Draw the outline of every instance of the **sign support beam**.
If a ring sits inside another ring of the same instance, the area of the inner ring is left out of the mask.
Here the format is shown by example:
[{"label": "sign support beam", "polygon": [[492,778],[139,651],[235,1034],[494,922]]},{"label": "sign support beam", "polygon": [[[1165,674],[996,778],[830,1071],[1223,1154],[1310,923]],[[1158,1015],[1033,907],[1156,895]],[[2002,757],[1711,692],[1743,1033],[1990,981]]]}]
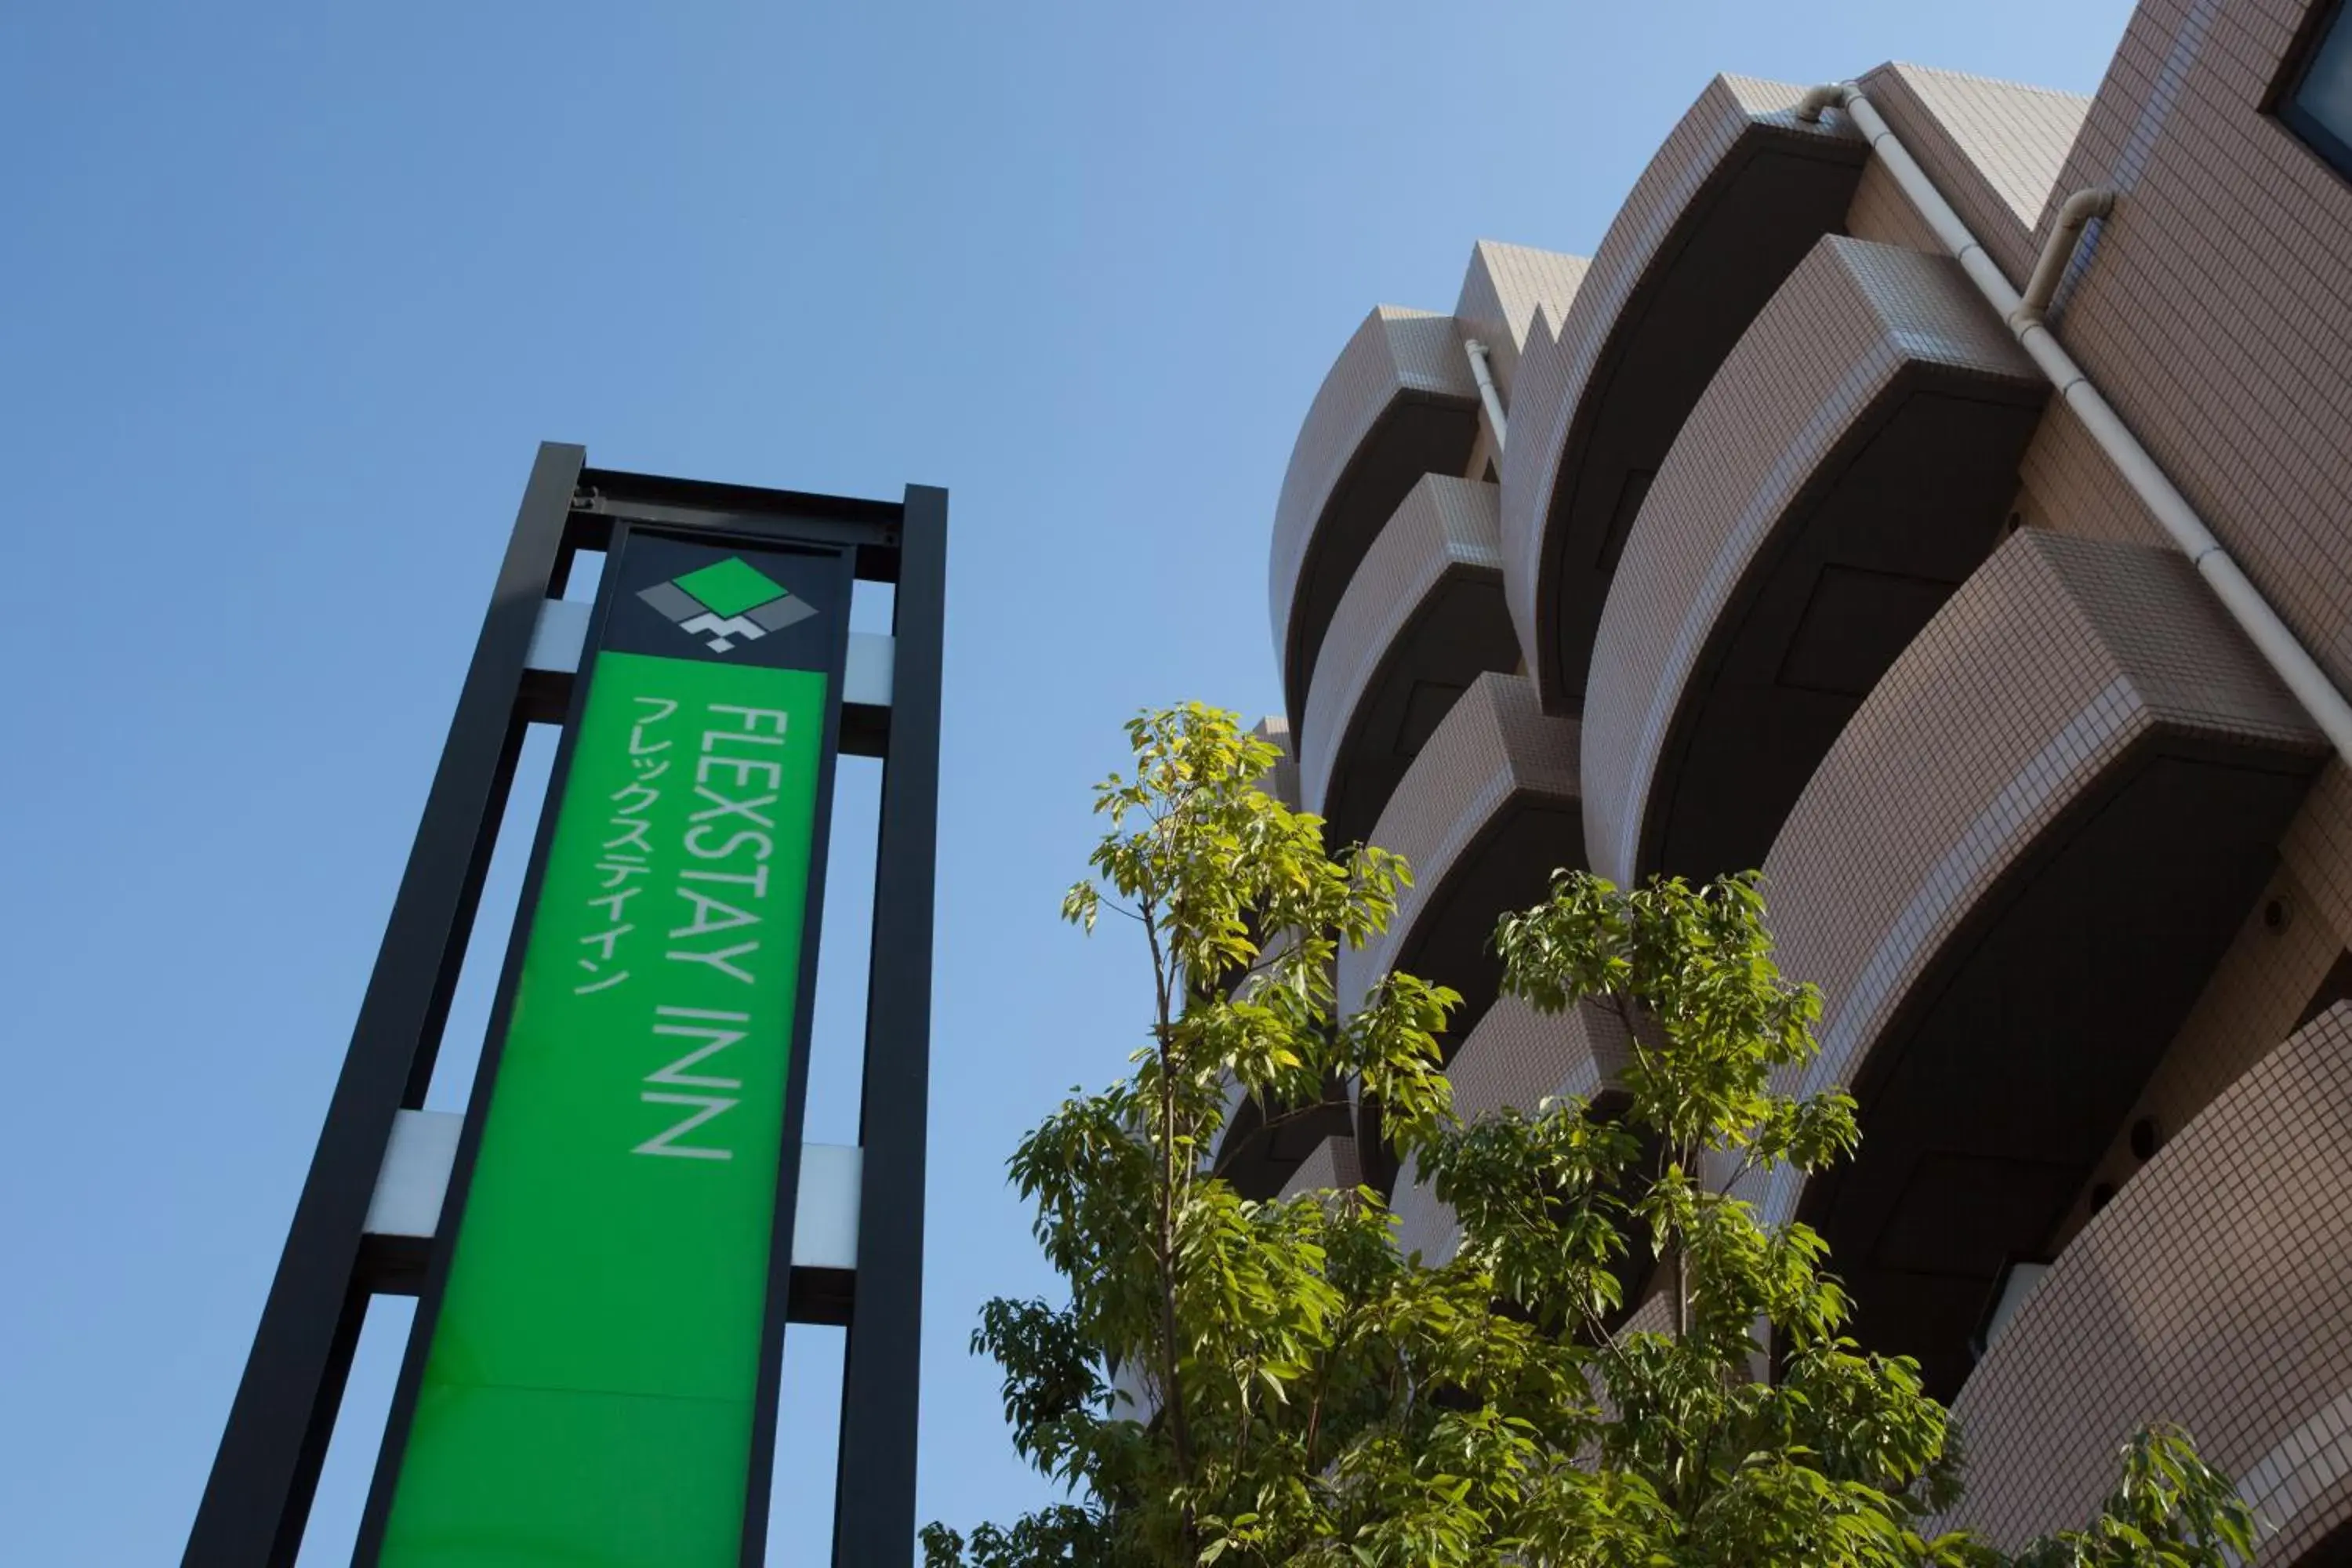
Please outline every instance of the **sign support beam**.
[{"label": "sign support beam", "polygon": [[947,493],[930,487],[908,488],[893,628],[897,639],[889,749],[883,779],[860,1137],[865,1152],[856,1308],[847,1331],[833,1559],[836,1565],[908,1562],[915,1531],[916,1429],[919,1384],[920,1319],[934,882],[947,554]]},{"label": "sign support beam", "polygon": [[565,536],[574,489],[586,458],[583,447],[550,443],[540,447],[352,1037],[184,1556],[184,1568],[292,1568],[367,1304],[358,1270],[366,1215],[397,1110],[422,1105],[520,749],[522,727],[516,715],[539,603],[560,593],[571,553]]}]

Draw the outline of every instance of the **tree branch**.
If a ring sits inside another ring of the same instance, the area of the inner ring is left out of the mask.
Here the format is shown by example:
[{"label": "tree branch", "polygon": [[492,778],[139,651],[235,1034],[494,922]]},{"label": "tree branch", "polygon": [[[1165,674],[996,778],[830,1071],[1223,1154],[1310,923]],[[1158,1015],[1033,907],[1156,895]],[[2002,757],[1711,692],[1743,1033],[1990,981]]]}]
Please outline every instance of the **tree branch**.
[{"label": "tree branch", "polygon": [[[1163,1407],[1169,1415],[1171,1441],[1180,1478],[1189,1492],[1194,1475],[1194,1462],[1180,1373],[1179,1331],[1176,1300],[1175,1187],[1175,1106],[1171,973],[1159,932],[1156,897],[1147,889],[1141,902],[1154,975],[1156,1000],[1155,1039],[1160,1068],[1160,1131],[1158,1230],[1162,1350],[1161,1362]],[[1186,1539],[1191,1544],[1196,1525],[1189,1500],[1184,1511]]]}]

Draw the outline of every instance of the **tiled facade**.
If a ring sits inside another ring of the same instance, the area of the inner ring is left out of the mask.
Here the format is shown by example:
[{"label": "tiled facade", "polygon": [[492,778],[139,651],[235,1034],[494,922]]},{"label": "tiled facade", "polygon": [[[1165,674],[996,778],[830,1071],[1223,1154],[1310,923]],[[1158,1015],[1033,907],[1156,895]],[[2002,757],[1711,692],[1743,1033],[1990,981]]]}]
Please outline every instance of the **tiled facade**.
[{"label": "tiled facade", "polygon": [[1806,125],[1795,116],[1801,88],[1721,76],[1679,123],[1612,223],[1541,360],[1521,367],[1528,386],[1513,403],[1504,459],[1502,522],[1510,610],[1540,700],[1549,712],[1575,712],[1583,693],[1591,630],[1601,614],[1622,530],[1699,394],[1745,324],[1817,237],[1835,227],[1867,155],[1858,134],[1843,124]]},{"label": "tiled facade", "polygon": [[[1525,678],[1489,672],[1481,676],[1459,698],[1415,759],[1380,818],[1370,840],[1404,857],[1415,873],[1387,931],[1360,948],[1342,948],[1338,963],[1338,988],[1343,1005],[1367,993],[1391,966],[1421,973],[1434,944],[1462,935],[1465,920],[1478,921],[1484,906],[1467,900],[1496,889],[1504,899],[1494,910],[1538,901],[1554,867],[1577,861],[1579,753],[1575,723],[1542,715]],[[1445,981],[1468,998],[1455,1026],[1467,1031],[1494,993],[1496,977],[1458,968]],[[1483,952],[1483,940],[1448,944]]]},{"label": "tiled facade", "polygon": [[1303,805],[1329,820],[1341,842],[1368,838],[1404,771],[1448,706],[1484,670],[1509,667],[1517,651],[1501,608],[1502,581],[1496,485],[1431,474],[1414,487],[1367,552],[1332,616],[1298,746]]},{"label": "tiled facade", "polygon": [[[2273,1534],[2267,1558],[2284,1563],[2328,1532],[2352,1500],[2352,1268],[2341,1229],[2352,1195],[2352,1004],[2338,1004],[2264,1055],[2221,1093],[2087,1225],[2033,1291],[1956,1408],[1971,1447],[1974,1487],[1948,1521],[2007,1541],[2031,1536],[2048,1520],[2085,1517],[2114,1481],[2108,1447],[2082,1437],[2165,1418],[2188,1426],[2209,1460],[2237,1479]],[[2072,1408],[2051,1408],[2061,1389]]]},{"label": "tiled facade", "polygon": [[[2015,463],[2043,401],[2046,383],[1949,258],[1833,236],[1818,242],[1750,326],[1685,424],[1654,483],[1621,558],[1596,639],[1584,720],[1587,742],[1586,844],[1596,871],[1627,884],[1668,860],[1691,876],[1741,869],[1759,862],[1777,822],[1889,662],[1992,548],[2015,486]],[[1889,489],[1907,494],[1901,511],[1885,515]]]},{"label": "tiled facade", "polygon": [[[1486,933],[1561,865],[1626,878],[1761,866],[1784,968],[1824,990],[1819,1085],[1843,1083],[1862,1104],[1863,1155],[1838,1173],[1755,1193],[1769,1216],[1820,1225],[1853,1290],[1864,1341],[1917,1357],[1967,1433],[1971,1489],[1953,1518],[2009,1544],[2095,1507],[2119,1441],[2142,1419],[2180,1420],[2262,1512],[2265,1565],[2352,1560],[2352,774],[2070,406],[2051,390],[1846,112],[1801,115],[1805,86],[1722,77],[1698,94],[1588,260],[1479,242],[1451,317],[1383,308],[1347,344],[1305,420],[1273,523],[1274,632],[1301,765],[1276,787],[1412,859],[1419,878],[1388,937],[1340,963],[1343,999],[1401,964],[1469,994],[1448,1068],[1465,1110],[1604,1092],[1624,1044],[1601,1016],[1541,1016],[1495,993]],[[2116,200],[2071,253],[2049,328],[2333,682],[2352,687],[2352,177],[2280,119],[2279,98],[2337,0],[2145,0],[2093,98],[1891,64],[1855,83],[2011,285],[2022,289],[2070,193],[2104,185]],[[1268,1192],[1362,1180],[1392,1187],[1406,1246],[1437,1259],[1458,1243],[1451,1217],[1360,1116],[1258,1178]],[[1483,343],[1508,413],[1506,435],[1480,409],[1465,344]]]}]

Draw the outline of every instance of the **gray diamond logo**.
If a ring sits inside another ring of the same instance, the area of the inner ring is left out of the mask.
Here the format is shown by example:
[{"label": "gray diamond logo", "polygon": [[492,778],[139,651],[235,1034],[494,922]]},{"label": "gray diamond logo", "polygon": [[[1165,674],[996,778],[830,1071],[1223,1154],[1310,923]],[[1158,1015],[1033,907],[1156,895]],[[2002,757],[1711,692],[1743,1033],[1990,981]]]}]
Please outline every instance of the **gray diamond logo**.
[{"label": "gray diamond logo", "polygon": [[640,599],[687,633],[702,640],[713,652],[722,654],[814,616],[815,609],[737,556],[639,591]]}]

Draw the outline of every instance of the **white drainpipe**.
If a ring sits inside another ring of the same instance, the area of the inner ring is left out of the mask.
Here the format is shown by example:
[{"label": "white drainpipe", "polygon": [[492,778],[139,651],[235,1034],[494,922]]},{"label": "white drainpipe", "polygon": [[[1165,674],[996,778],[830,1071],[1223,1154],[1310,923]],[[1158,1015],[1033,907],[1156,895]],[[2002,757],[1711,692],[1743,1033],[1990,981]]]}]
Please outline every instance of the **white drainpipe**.
[{"label": "white drainpipe", "polygon": [[2116,193],[2106,187],[2093,187],[2073,193],[2062,205],[2030,278],[2020,306],[2009,316],[2013,331],[2041,321],[2046,314],[2083,232],[2091,219],[2107,217],[2113,209]]},{"label": "white drainpipe", "polygon": [[2028,294],[2021,296],[1860,89],[1850,82],[1809,89],[1796,111],[1800,119],[1814,123],[1826,108],[1840,107],[1851,117],[1900,187],[2116,467],[2131,488],[2180,548],[2268,663],[2324,731],[2339,756],[2352,763],[2352,706],[2223,548],[2196,511],[2052,333],[2042,317],[2083,226],[2112,206],[2112,194],[2088,190],[2070,197],[2035,269]]},{"label": "white drainpipe", "polygon": [[1491,372],[1488,348],[1481,340],[1470,339],[1465,345],[1475,384],[1493,434],[1496,449],[1498,454],[1504,450],[1507,438],[1507,423],[1504,406]]}]

